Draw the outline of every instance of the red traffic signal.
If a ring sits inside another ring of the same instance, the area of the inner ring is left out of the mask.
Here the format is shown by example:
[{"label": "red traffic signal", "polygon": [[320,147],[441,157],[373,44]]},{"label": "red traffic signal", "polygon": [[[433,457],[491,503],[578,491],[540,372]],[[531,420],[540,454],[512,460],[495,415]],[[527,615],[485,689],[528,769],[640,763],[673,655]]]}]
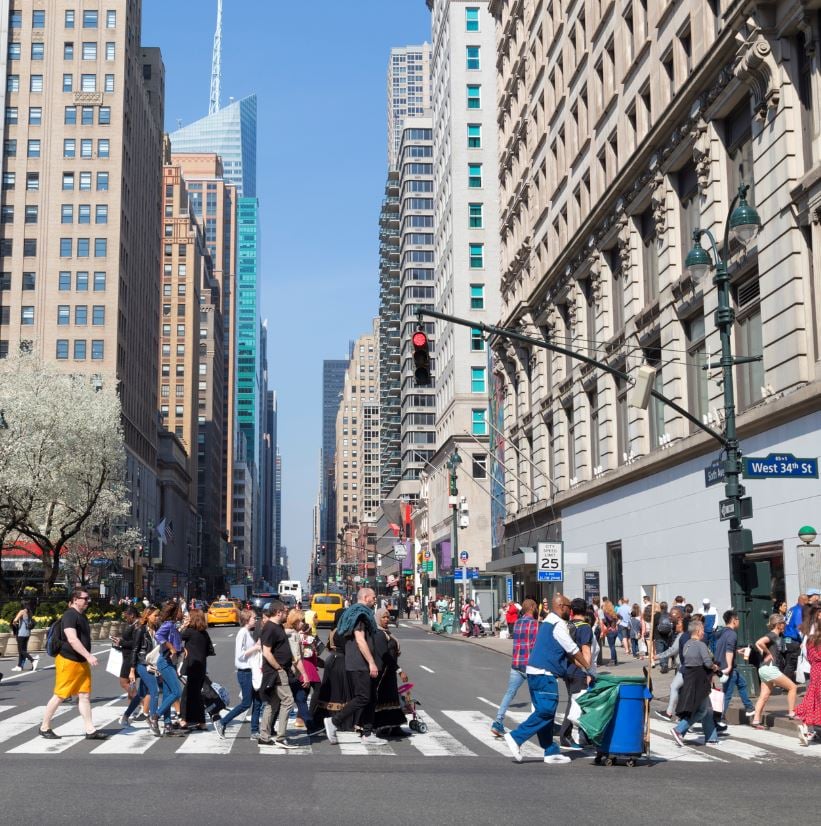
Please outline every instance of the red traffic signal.
[{"label": "red traffic signal", "polygon": [[431,381],[429,343],[426,333],[422,330],[417,330],[412,337],[414,365],[415,365],[415,382],[417,386],[431,386]]}]

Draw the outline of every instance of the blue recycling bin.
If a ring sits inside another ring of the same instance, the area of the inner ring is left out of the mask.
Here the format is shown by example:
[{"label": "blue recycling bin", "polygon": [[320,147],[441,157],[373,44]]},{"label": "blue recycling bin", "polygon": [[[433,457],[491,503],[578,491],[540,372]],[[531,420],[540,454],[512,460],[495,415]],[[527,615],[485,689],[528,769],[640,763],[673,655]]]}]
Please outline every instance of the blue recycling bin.
[{"label": "blue recycling bin", "polygon": [[605,732],[598,750],[595,762],[611,765],[619,758],[626,758],[627,766],[635,766],[635,758],[642,756],[644,752],[645,701],[653,697],[645,685],[627,684],[619,686],[619,692],[614,715]]}]

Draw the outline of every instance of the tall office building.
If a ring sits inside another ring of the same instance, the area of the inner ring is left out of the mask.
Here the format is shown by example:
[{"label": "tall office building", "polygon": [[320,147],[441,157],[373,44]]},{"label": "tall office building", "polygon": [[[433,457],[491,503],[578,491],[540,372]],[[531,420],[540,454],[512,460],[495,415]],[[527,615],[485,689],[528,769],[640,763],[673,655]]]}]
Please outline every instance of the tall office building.
[{"label": "tall office building", "polygon": [[401,476],[401,425],[400,310],[399,243],[400,214],[399,203],[399,173],[395,170],[389,170],[380,213],[379,231],[379,348],[380,430],[381,477],[380,488],[382,497],[387,498]]},{"label": "tall office building", "polygon": [[424,321],[423,326],[430,340],[433,383],[431,387],[417,387],[414,378],[415,369],[411,339],[418,322],[416,314],[419,308],[434,309],[433,166],[433,134],[431,117],[407,118],[402,132],[398,162],[400,225],[399,247],[400,267],[401,469],[403,492],[419,493],[416,484],[420,471],[427,471],[435,450],[435,386],[438,381],[438,357],[434,326],[431,321]]},{"label": "tall office building", "polygon": [[83,8],[67,0],[55,0],[46,4],[19,3],[2,18],[8,32],[3,83],[5,94],[0,251],[0,358],[23,344],[31,346],[41,359],[63,365],[71,373],[86,372],[97,381],[119,383],[133,522],[147,534],[157,522],[157,394],[162,218],[162,142],[164,70],[159,50],[140,46],[141,2],[118,0]]},{"label": "tall office building", "polygon": [[[205,244],[211,259],[211,272],[217,287],[217,295],[213,295],[212,285],[202,289],[200,311],[200,332],[206,345],[206,361],[200,365],[199,386],[200,406],[209,411],[216,400],[222,405],[220,431],[209,436],[211,429],[207,422],[201,423],[199,449],[201,457],[212,452],[212,439],[218,435],[221,441],[220,454],[220,503],[218,511],[214,512],[210,504],[207,521],[213,529],[210,534],[203,532],[204,567],[221,570],[225,561],[224,543],[232,528],[229,510],[233,495],[231,484],[236,416],[235,396],[236,350],[234,345],[235,325],[236,259],[236,186],[228,182],[224,174],[221,158],[213,152],[171,154],[171,164],[179,167],[185,180],[189,207],[202,229]],[[200,487],[211,487],[213,481],[204,477],[206,464],[198,467]],[[221,332],[212,328],[219,324]]]},{"label": "tall office building", "polygon": [[240,197],[256,198],[256,183],[257,103],[256,94],[252,94],[240,100],[233,101],[225,107],[171,133],[172,153],[189,153],[212,152],[218,154],[222,159],[225,176],[228,182],[236,186]]},{"label": "tall office building", "polygon": [[[322,393],[322,447],[320,459],[319,519],[320,523],[318,544],[325,544],[329,562],[333,562],[335,555],[337,527],[336,516],[336,502],[334,481],[336,440],[336,417],[349,360],[323,360]],[[349,356],[352,351],[352,343],[349,347]]]},{"label": "tall office building", "polygon": [[378,337],[379,319],[374,319],[372,332],[359,338],[354,345],[353,352],[346,371],[335,423],[336,448],[335,452],[336,520],[338,526],[360,526],[374,522],[380,502],[379,487],[379,403]]},{"label": "tall office building", "polygon": [[[488,11],[488,3],[459,0],[427,0],[432,10],[433,44],[433,133],[435,300],[438,311],[491,324],[500,312],[498,219],[499,211],[496,105],[495,23]],[[436,451],[432,459],[428,520],[430,544],[438,551],[439,571],[452,569],[451,540],[452,509],[449,505],[447,463],[455,448],[459,448],[463,462],[458,472],[460,497],[466,497],[470,511],[470,527],[460,530],[460,544],[471,549],[471,564],[481,566],[490,561],[490,498],[487,493],[489,428],[487,417],[489,376],[485,337],[479,331],[437,320],[435,326],[437,375],[436,380]]]},{"label": "tall office building", "polygon": [[419,46],[398,47],[391,49],[387,73],[387,157],[389,170],[396,168],[404,123],[408,117],[422,116],[431,107],[431,45],[426,43]]}]

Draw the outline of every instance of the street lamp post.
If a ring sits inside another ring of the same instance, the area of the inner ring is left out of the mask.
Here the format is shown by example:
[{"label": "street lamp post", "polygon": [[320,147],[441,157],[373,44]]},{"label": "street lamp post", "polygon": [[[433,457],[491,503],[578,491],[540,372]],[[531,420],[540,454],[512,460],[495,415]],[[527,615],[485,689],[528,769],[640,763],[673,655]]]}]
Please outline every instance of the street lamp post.
[{"label": "street lamp post", "polygon": [[[449,500],[452,512],[451,533],[451,563],[454,573],[458,563],[458,503],[457,470],[462,461],[458,451],[458,446],[454,446],[454,449],[447,462],[447,466],[450,472],[449,489]],[[458,604],[456,600],[456,590],[454,587],[454,603],[453,634],[459,628],[459,618]],[[463,583],[463,597],[466,601],[467,589],[466,579]]]},{"label": "street lamp post", "polygon": [[[730,302],[730,278],[727,265],[730,231],[746,245],[760,230],[760,219],[757,212],[747,201],[748,186],[742,183],[730,206],[724,228],[723,249],[719,252],[715,238],[709,229],[696,229],[693,233],[694,245],[685,259],[685,267],[696,283],[702,280],[714,262],[715,266],[713,281],[717,289],[718,306],[714,314],[714,321],[720,334],[721,356],[719,362],[707,365],[711,369],[722,368],[725,421],[725,494],[731,505],[730,528],[728,534],[730,553],[735,554],[752,551],[752,531],[742,528],[742,505],[745,489],[740,482],[742,463],[735,422],[736,416],[733,369],[734,365],[760,361],[762,356],[733,356],[731,339],[735,314]],[[700,243],[702,236],[708,237],[715,262]]]}]

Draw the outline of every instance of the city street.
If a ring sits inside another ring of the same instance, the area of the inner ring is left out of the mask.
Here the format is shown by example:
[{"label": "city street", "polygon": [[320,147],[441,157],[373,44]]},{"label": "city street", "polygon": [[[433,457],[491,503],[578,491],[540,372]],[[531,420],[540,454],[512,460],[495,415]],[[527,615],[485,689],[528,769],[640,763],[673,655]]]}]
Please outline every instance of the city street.
[{"label": "city street", "polygon": [[[76,706],[68,706],[54,722],[61,741],[47,741],[36,736],[42,709],[52,690],[51,659],[43,654],[39,672],[10,675],[10,660],[1,665],[6,676],[0,686],[0,747],[4,754],[4,803],[18,824],[63,822],[66,811],[78,811],[86,823],[134,823],[169,813],[208,820],[268,817],[315,820],[332,810],[334,823],[372,822],[387,817],[393,823],[441,822],[469,818],[475,823],[489,823],[512,817],[600,815],[642,807],[651,812],[663,811],[665,823],[690,823],[705,816],[715,823],[730,823],[746,817],[755,823],[762,807],[773,805],[773,789],[805,789],[817,780],[821,747],[800,748],[794,736],[733,725],[719,747],[704,749],[691,734],[692,745],[679,749],[669,735],[669,725],[654,720],[650,760],[634,768],[594,766],[589,753],[574,758],[570,766],[545,766],[535,743],[525,750],[525,762],[514,764],[504,743],[491,737],[489,727],[507,683],[509,660],[498,652],[428,634],[422,628],[402,623],[397,635],[402,645],[402,664],[413,682],[429,732],[391,741],[384,747],[363,747],[354,735],[341,735],[339,745],[330,745],[322,735],[311,742],[296,729],[289,733],[301,747],[292,753],[259,746],[248,739],[248,724],[228,727],[229,740],[221,741],[213,731],[191,734],[186,738],[155,739],[143,723],[123,730],[116,721],[124,706],[116,679],[104,671],[104,657],[95,673],[93,699],[95,723],[111,737],[102,744],[83,740]],[[211,630],[218,656],[209,662],[209,675],[229,688],[233,703],[238,693],[232,667],[234,628]],[[805,794],[779,794],[779,807],[785,819],[805,813]],[[522,691],[507,718],[509,727],[527,715],[530,704]],[[744,789],[731,804],[727,789]],[[35,789],[29,781],[32,777],[48,778]],[[266,775],[266,760],[275,761]]]}]

